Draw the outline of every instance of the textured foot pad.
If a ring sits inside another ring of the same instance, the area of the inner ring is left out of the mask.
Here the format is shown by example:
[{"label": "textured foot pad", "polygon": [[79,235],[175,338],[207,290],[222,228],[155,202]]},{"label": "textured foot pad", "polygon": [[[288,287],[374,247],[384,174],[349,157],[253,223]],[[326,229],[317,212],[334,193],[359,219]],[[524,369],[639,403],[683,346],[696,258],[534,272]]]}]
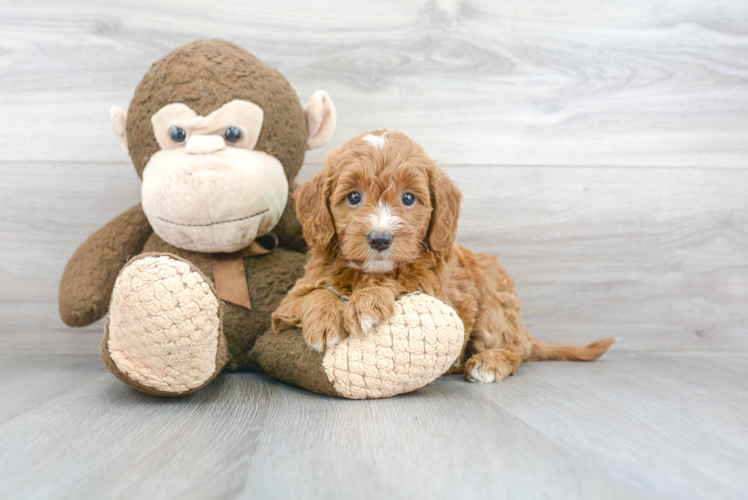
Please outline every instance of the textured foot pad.
[{"label": "textured foot pad", "polygon": [[344,397],[354,399],[376,398],[387,397],[415,390],[426,385],[447,371],[460,355],[464,339],[464,327],[456,311],[437,299],[426,294],[411,294],[397,300],[394,312],[387,323],[380,325],[364,337],[349,337],[324,352],[323,365],[327,376],[337,392]]},{"label": "textured foot pad", "polygon": [[199,387],[211,379],[216,373],[216,359],[221,331],[219,311],[220,303],[203,276],[186,262],[163,255],[140,258],[130,263],[122,272],[116,282],[110,307],[108,349],[110,357],[123,374],[137,383],[164,393],[181,394]]}]

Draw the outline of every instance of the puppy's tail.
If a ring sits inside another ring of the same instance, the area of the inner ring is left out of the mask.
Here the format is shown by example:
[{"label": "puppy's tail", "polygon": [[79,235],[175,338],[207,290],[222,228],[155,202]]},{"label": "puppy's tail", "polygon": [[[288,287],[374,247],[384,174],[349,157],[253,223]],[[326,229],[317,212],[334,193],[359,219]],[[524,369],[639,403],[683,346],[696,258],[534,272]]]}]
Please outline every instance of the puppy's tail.
[{"label": "puppy's tail", "polygon": [[527,360],[529,361],[552,360],[579,361],[592,361],[603,355],[613,343],[614,344],[619,338],[611,338],[593,341],[585,346],[567,345],[562,345],[551,342],[544,342],[532,337],[532,350]]}]

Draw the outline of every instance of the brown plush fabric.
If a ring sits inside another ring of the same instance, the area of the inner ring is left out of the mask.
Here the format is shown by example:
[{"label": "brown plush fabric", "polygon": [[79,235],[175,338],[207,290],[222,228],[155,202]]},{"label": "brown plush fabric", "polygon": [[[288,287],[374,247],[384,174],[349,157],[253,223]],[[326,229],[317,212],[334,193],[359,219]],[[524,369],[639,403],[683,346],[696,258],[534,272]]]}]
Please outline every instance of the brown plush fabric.
[{"label": "brown plush fabric", "polygon": [[153,132],[151,118],[158,110],[170,103],[184,103],[203,117],[232,100],[248,100],[258,105],[264,111],[264,122],[255,148],[276,157],[284,167],[289,182],[294,179],[303,163],[307,139],[306,120],[297,95],[281,74],[260,61],[244,49],[225,41],[217,40],[199,40],[177,48],[152,65],[137,88],[128,110],[127,123],[127,135],[130,154],[140,177],[151,156],[160,149]]},{"label": "brown plush fabric", "polygon": [[[223,319],[224,333],[227,339],[229,348],[229,359],[227,367],[230,371],[241,370],[255,370],[259,368],[250,357],[249,352],[260,335],[270,329],[271,315],[287,292],[302,275],[306,258],[304,254],[281,248],[277,248],[266,255],[243,258],[252,307],[252,311],[230,303],[225,304]],[[214,277],[211,258],[209,254],[188,251],[174,247],[161,239],[154,232],[144,247],[144,252],[166,253],[175,255],[191,263],[212,282]]]},{"label": "brown plush fabric", "polygon": [[140,204],[138,204],[109,222],[81,244],[69,261],[64,271],[59,290],[59,307],[62,320],[69,326],[84,326],[92,323],[106,314],[116,278],[130,257],[141,252],[148,237],[153,233]]},{"label": "brown plush fabric", "polygon": [[[277,235],[280,245],[286,248],[298,251],[304,253],[308,251],[308,246],[302,235],[302,229],[296,214],[296,203],[292,196],[289,196],[284,212],[280,220],[272,231]],[[294,185],[291,188],[292,192],[296,186]]]},{"label": "brown plush fabric", "polygon": [[[232,100],[246,100],[257,104],[264,111],[264,121],[255,149],[276,157],[282,164],[290,186],[302,165],[307,145],[307,121],[297,95],[282,75],[236,45],[221,40],[201,40],[179,47],[152,65],[137,88],[128,110],[126,127],[129,152],[137,172],[141,177],[151,156],[159,150],[151,122],[153,114],[170,103],[184,103],[203,117]],[[211,255],[179,249],[166,243],[153,232],[139,204],[109,223],[83,243],[67,265],[60,289],[60,312],[64,321],[70,326],[83,326],[100,318],[107,312],[116,278],[128,260],[145,252],[168,253],[186,260],[209,280],[213,280]],[[251,352],[259,336],[270,329],[271,315],[287,292],[303,274],[306,246],[295,212],[295,204],[289,195],[289,202],[280,221],[275,228],[281,246],[266,255],[243,258],[252,310],[228,303],[223,307],[222,334],[216,364],[229,370],[260,369]],[[108,354],[108,328],[102,346],[102,357],[113,374],[132,387],[151,394],[162,394],[152,388],[143,387],[119,370]],[[273,346],[263,360],[272,355],[280,356],[287,372],[295,371],[293,364],[283,351],[283,346],[274,346],[272,337],[268,337],[265,346]],[[324,378],[324,371],[319,360],[318,369]],[[320,384],[313,379],[311,388]]]},{"label": "brown plush fabric", "polygon": [[260,337],[251,353],[254,360],[267,374],[286,383],[298,386],[317,393],[338,397],[344,397],[334,389],[333,384],[329,381],[322,363],[324,355],[309,348],[304,340],[300,330],[295,329],[277,333],[269,332]]}]

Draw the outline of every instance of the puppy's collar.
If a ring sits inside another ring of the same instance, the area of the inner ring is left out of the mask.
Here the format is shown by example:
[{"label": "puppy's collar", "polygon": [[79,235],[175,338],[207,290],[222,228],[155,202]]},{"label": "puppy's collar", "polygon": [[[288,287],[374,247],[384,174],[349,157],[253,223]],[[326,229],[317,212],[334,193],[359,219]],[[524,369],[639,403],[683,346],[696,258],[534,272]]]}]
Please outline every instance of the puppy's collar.
[{"label": "puppy's collar", "polygon": [[[345,304],[349,301],[349,295],[340,293],[338,290],[331,286],[327,286],[326,289],[330,291],[334,294]],[[416,291],[400,295],[398,298],[422,294],[423,292],[419,290]]]},{"label": "puppy's collar", "polygon": [[340,293],[338,290],[331,286],[327,286],[326,289],[330,291],[338,297],[344,304],[348,302],[349,300],[349,295]]}]

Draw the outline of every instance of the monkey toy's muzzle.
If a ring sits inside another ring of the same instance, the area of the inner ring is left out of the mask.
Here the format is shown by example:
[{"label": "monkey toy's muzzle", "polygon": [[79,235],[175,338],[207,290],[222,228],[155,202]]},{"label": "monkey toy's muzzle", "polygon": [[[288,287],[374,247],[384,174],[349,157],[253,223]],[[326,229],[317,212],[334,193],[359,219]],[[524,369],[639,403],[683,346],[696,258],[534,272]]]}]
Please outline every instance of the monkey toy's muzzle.
[{"label": "monkey toy's muzzle", "polygon": [[237,251],[248,246],[254,239],[270,231],[281,217],[288,198],[288,185],[282,165],[276,158],[263,152],[233,147],[212,148],[210,144],[195,144],[191,146],[188,141],[187,147],[160,151],[152,156],[143,173],[142,196],[143,209],[156,234],[171,245],[188,250],[211,253]]}]

